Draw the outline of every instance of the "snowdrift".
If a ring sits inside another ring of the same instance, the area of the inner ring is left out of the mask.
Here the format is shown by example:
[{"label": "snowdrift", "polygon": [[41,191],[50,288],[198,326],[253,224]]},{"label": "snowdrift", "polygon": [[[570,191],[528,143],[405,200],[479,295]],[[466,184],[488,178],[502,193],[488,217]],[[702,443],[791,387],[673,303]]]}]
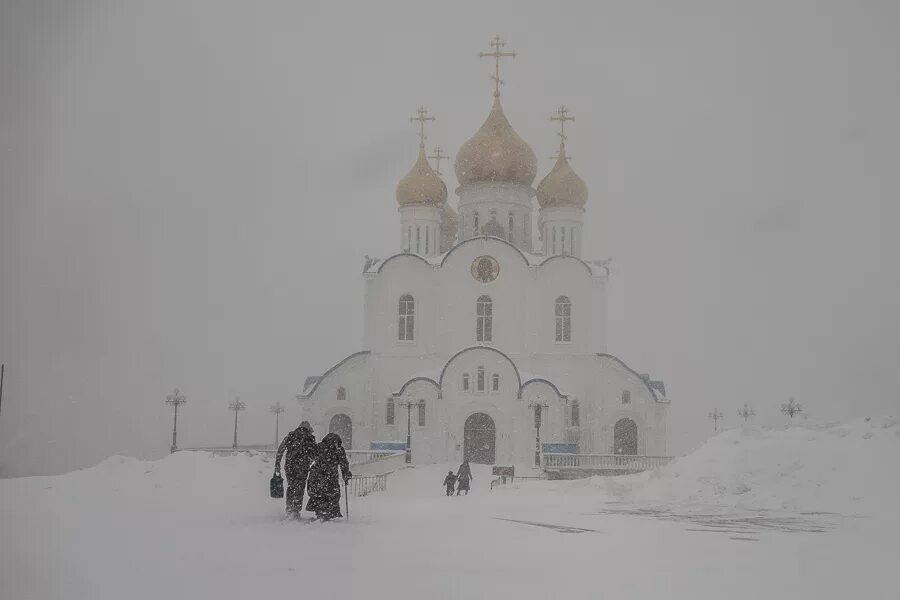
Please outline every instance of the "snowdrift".
[{"label": "snowdrift", "polygon": [[805,424],[779,430],[755,427],[745,427],[726,431],[712,438],[697,450],[663,468],[631,476],[591,479],[590,485],[618,500],[656,504],[668,503],[726,505],[739,509],[839,512],[845,514],[883,515],[895,511],[900,495],[900,422],[893,417],[875,419],[860,419],[837,425],[818,426]]}]

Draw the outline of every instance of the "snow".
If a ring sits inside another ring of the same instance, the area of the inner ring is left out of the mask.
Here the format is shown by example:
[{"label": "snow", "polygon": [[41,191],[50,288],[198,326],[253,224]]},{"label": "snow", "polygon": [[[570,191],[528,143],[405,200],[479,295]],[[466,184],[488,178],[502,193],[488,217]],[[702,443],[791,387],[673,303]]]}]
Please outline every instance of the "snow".
[{"label": "snow", "polygon": [[324,598],[559,598],[794,598],[897,597],[900,523],[895,513],[900,497],[900,425],[890,418],[818,428],[798,427],[781,430],[750,428],[727,431],[666,468],[631,476],[570,481],[527,481],[489,491],[490,468],[474,464],[473,492],[467,497],[445,498],[441,481],[451,465],[430,465],[398,470],[388,477],[388,491],[350,500],[350,521],[321,523],[282,521],[283,501],[267,498],[272,465],[263,455],[218,456],[182,451],[153,463],[115,456],[91,468],[55,477],[0,480],[0,597],[15,599],[78,598],[237,598],[297,595]]}]

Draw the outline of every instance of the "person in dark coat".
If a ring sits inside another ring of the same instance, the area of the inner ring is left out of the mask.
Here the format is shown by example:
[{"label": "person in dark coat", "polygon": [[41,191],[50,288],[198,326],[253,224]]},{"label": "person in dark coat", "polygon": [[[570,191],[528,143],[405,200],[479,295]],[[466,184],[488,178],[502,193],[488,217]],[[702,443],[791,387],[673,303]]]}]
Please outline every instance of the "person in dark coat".
[{"label": "person in dark coat", "polygon": [[317,458],[310,471],[308,486],[309,499],[306,509],[316,513],[316,517],[324,521],[343,516],[340,509],[340,502],[341,494],[338,468],[340,468],[345,485],[352,476],[349,467],[348,460],[339,435],[335,433],[328,433],[317,446]]},{"label": "person in dark coat", "polygon": [[446,494],[448,497],[453,495],[453,493],[456,481],[456,476],[451,469],[445,478],[444,483],[446,487]]},{"label": "person in dark coat", "polygon": [[461,491],[465,491],[467,496],[470,486],[470,481],[474,479],[469,465],[469,461],[465,460],[459,468],[456,476],[458,481],[457,493],[457,497]]},{"label": "person in dark coat", "polygon": [[311,464],[316,459],[317,444],[312,432],[312,428],[308,421],[303,421],[297,428],[289,433],[284,439],[277,450],[275,471],[280,474],[282,456],[286,454],[285,459],[285,471],[288,482],[286,493],[286,509],[288,516],[299,518],[302,509],[304,492]]}]

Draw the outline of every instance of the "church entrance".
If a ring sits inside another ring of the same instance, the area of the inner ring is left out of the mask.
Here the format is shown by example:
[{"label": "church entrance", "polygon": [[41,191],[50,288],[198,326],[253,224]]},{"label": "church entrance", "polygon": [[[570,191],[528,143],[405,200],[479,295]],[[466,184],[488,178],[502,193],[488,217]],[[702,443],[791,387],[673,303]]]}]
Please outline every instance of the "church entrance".
[{"label": "church entrance", "polygon": [[493,419],[485,413],[475,413],[468,417],[464,426],[464,459],[478,464],[493,464],[495,460],[496,440],[496,428]]},{"label": "church entrance", "polygon": [[333,416],[329,425],[329,433],[336,433],[341,437],[342,443],[345,450],[352,450],[352,422],[350,417],[345,414],[338,414]]},{"label": "church entrance", "polygon": [[630,419],[624,418],[616,422],[614,428],[614,453],[618,455],[638,455],[638,448],[637,427],[634,421]]}]

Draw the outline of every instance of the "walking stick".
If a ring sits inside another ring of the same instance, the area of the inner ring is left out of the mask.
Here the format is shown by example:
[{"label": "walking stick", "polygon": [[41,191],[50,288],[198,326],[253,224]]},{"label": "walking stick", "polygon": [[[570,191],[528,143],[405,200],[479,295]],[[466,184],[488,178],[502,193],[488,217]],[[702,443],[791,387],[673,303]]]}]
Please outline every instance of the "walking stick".
[{"label": "walking stick", "polygon": [[345,502],[345,519],[349,521],[349,508],[347,488],[348,486],[346,478],[344,481],[344,486],[345,490],[344,494]]}]

